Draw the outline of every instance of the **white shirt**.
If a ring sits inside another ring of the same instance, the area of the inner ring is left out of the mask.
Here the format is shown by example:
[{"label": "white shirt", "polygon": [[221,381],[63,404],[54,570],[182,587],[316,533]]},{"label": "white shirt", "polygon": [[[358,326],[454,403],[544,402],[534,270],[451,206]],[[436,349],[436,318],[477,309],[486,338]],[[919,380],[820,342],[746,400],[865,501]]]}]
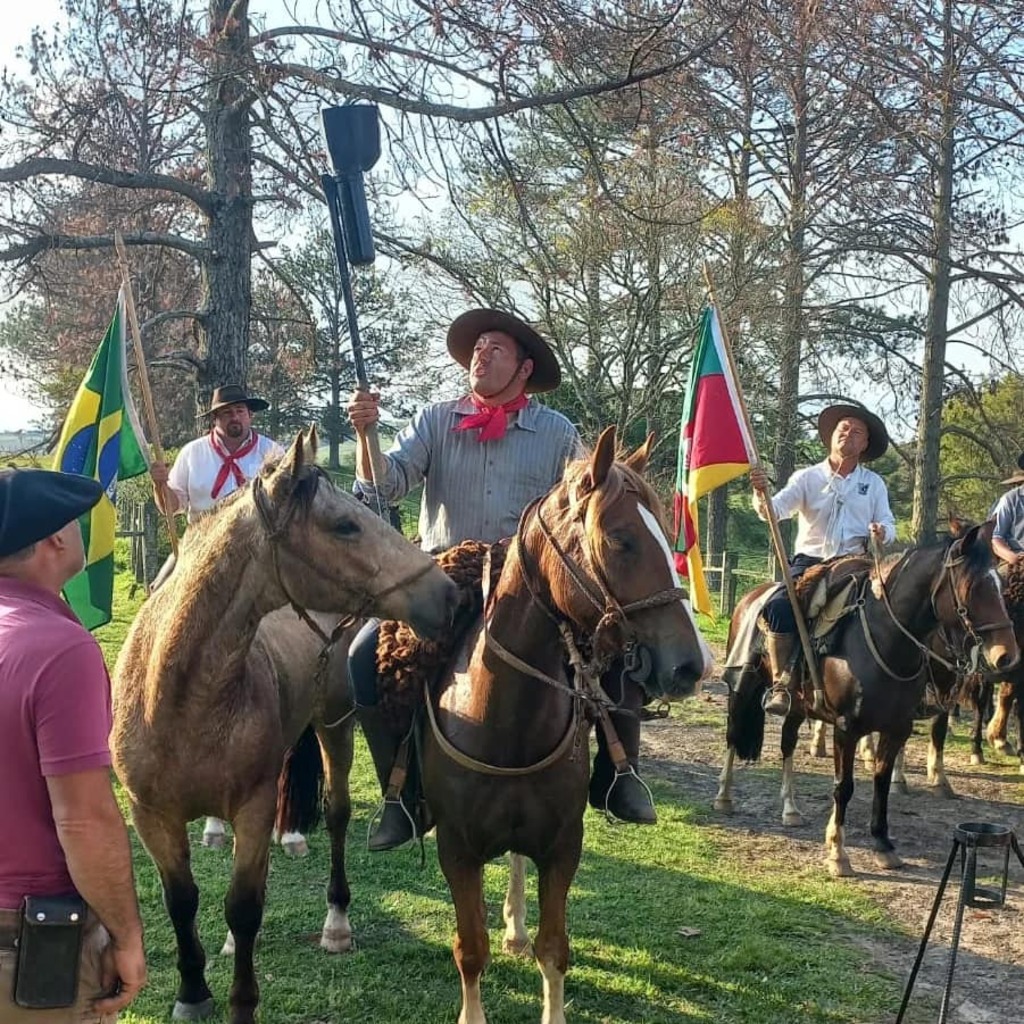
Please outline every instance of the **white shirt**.
[{"label": "white shirt", "polygon": [[[895,520],[890,508],[886,485],[880,476],[860,464],[846,478],[834,473],[826,458],[821,463],[796,471],[772,500],[777,517],[782,520],[797,515],[798,522],[795,552],[818,558],[829,558],[839,555],[864,553],[867,549],[870,523],[877,522],[885,528],[884,542],[889,545],[895,538]],[[760,516],[759,503],[755,496],[754,507]]]},{"label": "white shirt", "polygon": [[[180,451],[169,473],[168,484],[179,500],[179,512],[186,512],[190,523],[237,489],[234,473],[229,472],[216,500],[212,497],[213,486],[224,461],[211,445],[208,434],[186,444]],[[266,458],[284,456],[284,449],[273,440],[260,434],[254,449],[237,462],[246,480],[251,480],[258,472]]]}]

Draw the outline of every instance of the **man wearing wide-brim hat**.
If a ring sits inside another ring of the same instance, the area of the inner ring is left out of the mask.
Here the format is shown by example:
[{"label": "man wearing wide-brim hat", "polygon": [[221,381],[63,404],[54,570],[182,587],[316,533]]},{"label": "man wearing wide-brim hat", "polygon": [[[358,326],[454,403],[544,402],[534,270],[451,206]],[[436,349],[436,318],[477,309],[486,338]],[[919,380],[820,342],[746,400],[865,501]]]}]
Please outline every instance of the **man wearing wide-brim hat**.
[{"label": "man wearing wide-brim hat", "polygon": [[[6,825],[0,836],[0,1020],[6,1023],[113,1021],[118,1011],[132,1001],[146,982],[146,966],[127,829],[111,785],[109,738],[112,723],[110,684],[100,648],[59,595],[64,586],[86,564],[79,518],[99,502],[105,491],[98,481],[83,476],[40,470],[0,471],[0,820]],[[51,944],[25,940],[23,902],[27,896],[48,901],[47,914],[71,924],[74,957],[60,957]]]},{"label": "man wearing wide-brim hat", "polygon": [[1005,562],[1012,565],[1024,562],[1024,451],[1017,458],[1017,470],[1001,483],[1011,488],[997,502],[992,514],[996,522],[992,540],[993,552]]},{"label": "man wearing wide-brim hat", "polygon": [[[378,397],[357,391],[347,409],[357,436],[357,482],[367,495],[389,502],[398,500],[422,482],[424,486],[419,525],[422,548],[437,553],[469,539],[492,543],[514,535],[522,509],[561,480],[567,462],[583,454],[578,430],[562,415],[529,396],[554,390],[561,380],[559,364],[550,346],[536,330],[519,318],[495,309],[478,308],[459,315],[447,330],[447,349],[454,360],[468,371],[468,393],[460,399],[432,404],[416,415],[374,467],[364,430],[378,421]],[[394,735],[377,699],[375,684],[376,630],[371,621],[351,645],[351,667],[362,727],[373,753],[382,787],[386,785],[401,737]],[[623,775],[613,787],[614,770],[603,747],[595,760],[590,800],[620,819],[640,823],[654,822],[655,813],[645,786],[633,775]],[[413,819],[397,801],[388,801],[370,843],[371,850],[389,849],[414,837]],[[631,761],[635,764],[640,741],[637,715],[615,716],[615,727]],[[639,708],[643,693],[621,695]],[[619,700],[617,677],[611,697]],[[412,806],[408,789],[402,800]]]},{"label": "man wearing wide-brim hat", "polygon": [[[188,443],[181,449],[170,470],[162,463],[154,463],[150,469],[154,483],[167,485],[162,492],[169,513],[186,513],[191,522],[253,478],[268,457],[280,457],[285,453],[280,444],[252,429],[253,415],[269,407],[264,399],[249,395],[240,384],[228,384],[215,389],[208,409],[204,415],[210,426],[204,436]],[[157,487],[157,502],[161,503],[161,488]]]},{"label": "man wearing wide-brim hat", "polygon": [[[887,545],[895,539],[895,524],[884,480],[864,465],[885,453],[890,442],[882,419],[864,407],[850,403],[838,403],[825,408],[818,417],[818,434],[829,455],[821,462],[796,471],[782,489],[771,498],[776,516],[781,519],[797,516],[798,525],[790,571],[793,578],[801,576],[809,567],[836,556],[865,553],[872,537]],[[796,650],[796,621],[785,589],[767,601],[762,613],[765,643],[773,678],[773,688],[766,697],[765,710],[773,714],[787,715],[790,707],[790,666]],[[750,474],[754,492],[754,508],[763,519],[767,517],[765,494],[769,480],[762,469],[754,468]]]}]

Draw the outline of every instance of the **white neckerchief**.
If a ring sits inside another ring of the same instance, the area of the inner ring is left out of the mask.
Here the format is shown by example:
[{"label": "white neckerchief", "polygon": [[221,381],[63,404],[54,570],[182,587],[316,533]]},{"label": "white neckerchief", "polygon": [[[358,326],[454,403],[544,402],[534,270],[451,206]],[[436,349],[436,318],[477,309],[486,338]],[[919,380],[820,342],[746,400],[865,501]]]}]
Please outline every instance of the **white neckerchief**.
[{"label": "white neckerchief", "polygon": [[831,494],[832,499],[822,545],[822,557],[826,560],[836,556],[839,552],[843,543],[847,499],[855,483],[855,478],[859,476],[860,464],[845,478],[833,470],[828,461],[828,476],[823,493]]}]

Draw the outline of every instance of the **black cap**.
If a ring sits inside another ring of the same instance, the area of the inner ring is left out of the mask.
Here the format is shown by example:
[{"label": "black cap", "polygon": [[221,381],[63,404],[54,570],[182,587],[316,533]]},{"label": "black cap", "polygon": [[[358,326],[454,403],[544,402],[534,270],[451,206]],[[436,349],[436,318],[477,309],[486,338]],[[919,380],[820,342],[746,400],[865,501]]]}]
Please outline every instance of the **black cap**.
[{"label": "black cap", "polygon": [[0,470],[0,557],[7,557],[53,534],[94,507],[104,494],[104,487],[95,479],[79,475],[47,470]]}]

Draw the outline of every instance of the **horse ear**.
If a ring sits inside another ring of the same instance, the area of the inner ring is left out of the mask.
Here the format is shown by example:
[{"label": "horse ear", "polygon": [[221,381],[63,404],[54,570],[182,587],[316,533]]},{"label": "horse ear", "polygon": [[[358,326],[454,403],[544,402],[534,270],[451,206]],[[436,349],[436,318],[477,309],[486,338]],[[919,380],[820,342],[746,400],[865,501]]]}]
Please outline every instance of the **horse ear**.
[{"label": "horse ear", "polygon": [[311,423],[308,432],[305,437],[306,462],[311,465],[316,466],[318,446],[318,433],[315,423]]},{"label": "horse ear", "polygon": [[634,451],[624,460],[624,464],[641,475],[646,469],[653,449],[656,436],[654,432],[649,432],[643,444]]},{"label": "horse ear", "polygon": [[591,459],[590,474],[592,486],[596,489],[604,483],[615,460],[616,448],[616,428],[613,423],[601,433]]},{"label": "horse ear", "polygon": [[959,545],[961,555],[965,556],[976,555],[981,552],[991,559],[991,544],[995,521],[991,519],[979,525],[971,528],[964,533],[956,543]]},{"label": "horse ear", "polygon": [[307,460],[306,438],[303,431],[299,431],[296,435],[286,454],[279,465],[275,476],[286,476],[293,479],[298,477]]},{"label": "horse ear", "polygon": [[969,528],[969,521],[954,510],[948,509],[947,514],[948,531],[950,535],[955,538],[959,538],[965,534]]}]

